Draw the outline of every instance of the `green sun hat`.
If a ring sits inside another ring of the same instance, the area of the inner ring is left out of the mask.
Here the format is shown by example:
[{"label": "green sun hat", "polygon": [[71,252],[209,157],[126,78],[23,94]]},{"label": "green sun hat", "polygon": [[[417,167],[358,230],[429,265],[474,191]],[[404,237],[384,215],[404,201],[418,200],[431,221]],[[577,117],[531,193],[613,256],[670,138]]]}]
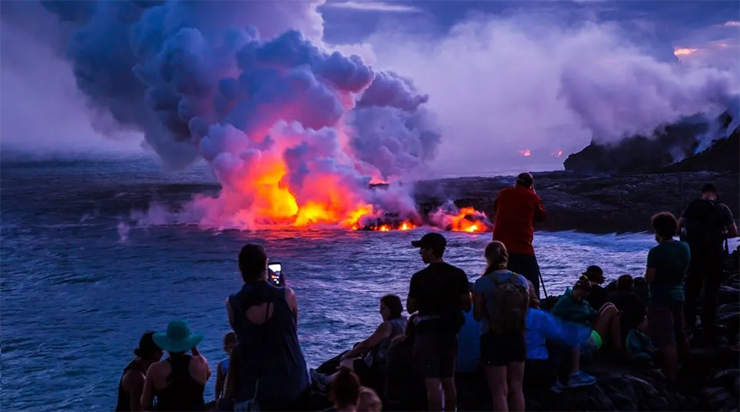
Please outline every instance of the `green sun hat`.
[{"label": "green sun hat", "polygon": [[203,334],[193,334],[190,329],[186,320],[176,319],[169,323],[166,333],[157,333],[153,334],[153,341],[162,349],[171,353],[178,353],[185,352],[196,346],[203,340]]}]

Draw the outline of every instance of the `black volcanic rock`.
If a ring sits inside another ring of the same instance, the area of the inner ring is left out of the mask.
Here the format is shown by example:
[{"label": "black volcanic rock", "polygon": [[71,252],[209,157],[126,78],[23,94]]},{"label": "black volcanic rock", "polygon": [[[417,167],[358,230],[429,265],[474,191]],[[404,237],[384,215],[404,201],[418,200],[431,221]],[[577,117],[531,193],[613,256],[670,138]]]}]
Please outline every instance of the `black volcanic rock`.
[{"label": "black volcanic rock", "polygon": [[686,122],[668,126],[664,130],[650,137],[638,136],[631,137],[614,144],[602,144],[592,141],[590,145],[579,152],[571,155],[564,161],[565,170],[581,174],[610,173],[642,173],[649,172],[674,163],[676,158],[686,158],[694,153],[699,144],[697,137],[708,130],[708,125],[704,123],[692,123]]},{"label": "black volcanic rock", "polygon": [[[562,230],[575,230],[592,233],[616,233],[650,231],[650,217],[656,212],[669,211],[679,215],[688,203],[698,196],[702,185],[709,182],[714,183],[720,189],[720,200],[728,205],[737,220],[740,209],[740,203],[737,195],[740,191],[740,173],[720,173],[707,172],[679,173],[628,174],[593,176],[580,176],[565,172],[535,173],[535,187],[548,213],[548,221],[534,225],[537,230],[557,231]],[[500,190],[513,184],[515,177],[467,177],[416,182],[414,192],[420,212],[428,212],[451,200],[459,207],[472,206],[493,218],[493,202]]]},{"label": "black volcanic rock", "polygon": [[695,155],[689,157],[677,163],[665,167],[660,171],[667,172],[680,172],[713,171],[717,172],[724,171],[736,171],[740,170],[740,128],[738,128],[727,138],[717,140],[707,149]]}]

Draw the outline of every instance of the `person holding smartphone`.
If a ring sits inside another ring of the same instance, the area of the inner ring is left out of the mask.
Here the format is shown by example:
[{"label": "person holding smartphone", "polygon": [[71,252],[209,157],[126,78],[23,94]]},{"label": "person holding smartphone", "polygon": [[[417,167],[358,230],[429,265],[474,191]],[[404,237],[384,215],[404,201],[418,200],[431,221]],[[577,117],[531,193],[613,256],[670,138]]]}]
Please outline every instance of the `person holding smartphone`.
[{"label": "person holding smartphone", "polygon": [[534,187],[534,180],[532,174],[524,172],[518,175],[514,186],[500,190],[493,206],[495,216],[492,240],[503,242],[509,254],[509,260],[507,269],[523,276],[532,283],[539,299],[540,284],[539,280],[540,272],[532,244],[534,235],[533,221],[541,222],[546,220],[546,211]]},{"label": "person holding smartphone", "polygon": [[239,376],[235,377],[238,384],[234,391],[235,408],[243,408],[245,404],[264,410],[304,410],[307,399],[310,395],[310,382],[305,360],[297,336],[298,305],[294,291],[288,287],[277,287],[268,280],[268,258],[263,247],[255,244],[247,244],[240,250],[238,265],[244,283],[240,291],[230,296],[226,302],[229,322],[237,336],[238,346],[235,351],[240,361]]}]

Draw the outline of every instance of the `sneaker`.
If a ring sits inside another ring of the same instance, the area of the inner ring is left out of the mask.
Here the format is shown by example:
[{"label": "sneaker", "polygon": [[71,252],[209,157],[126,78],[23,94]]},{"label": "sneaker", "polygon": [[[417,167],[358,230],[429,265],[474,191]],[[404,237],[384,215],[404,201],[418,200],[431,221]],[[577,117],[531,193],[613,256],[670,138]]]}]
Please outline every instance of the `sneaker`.
[{"label": "sneaker", "polygon": [[326,375],[320,373],[313,369],[309,369],[309,375],[312,381],[316,386],[319,391],[324,392],[326,391],[326,387],[330,381]]},{"label": "sneaker", "polygon": [[559,393],[568,388],[559,381],[561,380],[557,380],[555,384],[552,386],[551,391],[556,392],[554,393]]},{"label": "sneaker", "polygon": [[567,387],[570,388],[588,386],[592,385],[596,383],[596,378],[582,371],[578,371],[578,372],[570,376],[568,380]]}]

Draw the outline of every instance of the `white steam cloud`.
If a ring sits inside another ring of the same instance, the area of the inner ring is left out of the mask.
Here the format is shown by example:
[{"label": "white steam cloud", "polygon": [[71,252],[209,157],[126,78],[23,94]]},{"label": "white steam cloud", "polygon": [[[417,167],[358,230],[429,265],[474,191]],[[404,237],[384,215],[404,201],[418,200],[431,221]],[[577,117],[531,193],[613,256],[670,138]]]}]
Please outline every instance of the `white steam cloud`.
[{"label": "white steam cloud", "polygon": [[551,169],[561,167],[563,158],[548,158],[548,154],[561,150],[566,154],[579,151],[593,139],[602,142],[615,142],[633,134],[647,134],[687,116],[726,108],[738,90],[739,72],[656,60],[634,44],[628,43],[617,25],[590,23],[568,28],[544,18],[520,15],[506,18],[480,16],[457,25],[442,39],[433,39],[415,34],[386,28],[369,39],[368,43],[379,65],[410,76],[417,87],[429,95],[428,108],[438,115],[443,137],[436,168],[440,173],[475,174],[529,167],[518,154],[523,148],[540,153],[541,161],[531,168]]}]

